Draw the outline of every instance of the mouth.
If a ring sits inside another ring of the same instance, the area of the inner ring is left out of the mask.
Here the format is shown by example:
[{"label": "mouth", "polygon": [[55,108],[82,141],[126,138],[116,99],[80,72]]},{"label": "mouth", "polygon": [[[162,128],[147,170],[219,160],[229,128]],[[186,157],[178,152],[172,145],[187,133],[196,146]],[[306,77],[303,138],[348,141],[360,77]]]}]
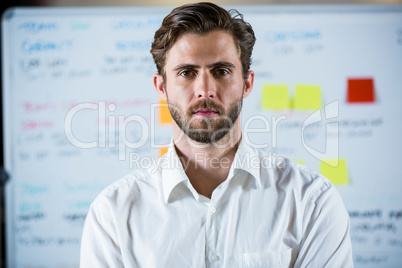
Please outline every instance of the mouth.
[{"label": "mouth", "polygon": [[202,109],[198,109],[192,114],[194,114],[201,117],[213,117],[219,114],[218,113],[216,110],[205,108],[200,108]]}]

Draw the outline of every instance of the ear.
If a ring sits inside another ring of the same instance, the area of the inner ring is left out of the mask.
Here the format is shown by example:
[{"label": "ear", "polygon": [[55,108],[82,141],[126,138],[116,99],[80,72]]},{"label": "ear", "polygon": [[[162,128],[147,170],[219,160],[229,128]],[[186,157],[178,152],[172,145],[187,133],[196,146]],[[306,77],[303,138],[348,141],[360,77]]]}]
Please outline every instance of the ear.
[{"label": "ear", "polygon": [[164,86],[164,83],[163,76],[157,73],[155,75],[154,73],[153,80],[154,86],[157,92],[161,99],[166,100],[167,100],[166,94]]},{"label": "ear", "polygon": [[248,76],[246,80],[245,81],[245,86],[243,94],[243,98],[246,98],[251,92],[253,88],[254,78],[254,72],[250,70],[248,73]]}]

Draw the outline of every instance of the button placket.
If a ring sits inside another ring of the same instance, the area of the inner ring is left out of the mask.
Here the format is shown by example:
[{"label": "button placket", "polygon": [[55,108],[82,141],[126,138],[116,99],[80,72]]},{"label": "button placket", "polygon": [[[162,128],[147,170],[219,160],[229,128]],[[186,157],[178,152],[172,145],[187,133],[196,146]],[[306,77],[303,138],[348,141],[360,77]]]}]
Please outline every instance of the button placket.
[{"label": "button placket", "polygon": [[216,252],[218,231],[216,224],[217,217],[219,216],[218,213],[219,209],[216,202],[219,196],[213,194],[211,197],[211,202],[210,202],[207,214],[206,238],[207,244],[206,252],[207,266],[211,268],[214,267],[218,268],[220,265],[220,257],[219,252]]}]

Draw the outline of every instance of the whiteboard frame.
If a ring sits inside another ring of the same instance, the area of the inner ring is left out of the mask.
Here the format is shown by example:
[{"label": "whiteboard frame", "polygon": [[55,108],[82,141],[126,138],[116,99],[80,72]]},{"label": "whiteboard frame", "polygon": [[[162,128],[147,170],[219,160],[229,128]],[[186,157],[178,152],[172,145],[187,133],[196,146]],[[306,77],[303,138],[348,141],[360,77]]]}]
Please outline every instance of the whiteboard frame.
[{"label": "whiteboard frame", "polygon": [[[5,170],[9,175],[9,180],[5,186],[6,244],[6,261],[7,267],[15,267],[14,253],[15,251],[15,243],[13,217],[14,213],[13,209],[14,205],[14,183],[12,174],[13,166],[12,155],[13,157],[13,132],[6,126],[10,126],[12,121],[12,108],[9,101],[11,96],[12,85],[10,68],[6,68],[10,65],[10,58],[12,46],[10,43],[12,22],[14,17],[33,16],[38,16],[42,17],[51,16],[78,16],[121,15],[129,15],[149,13],[152,14],[161,14],[162,17],[166,16],[175,6],[160,6],[138,7],[131,6],[129,7],[16,7],[10,8],[5,11],[2,16],[2,87],[3,101],[2,105],[3,119],[4,166]],[[314,4],[312,5],[222,5],[226,9],[236,9],[243,13],[267,14],[320,13],[343,13],[347,14],[354,13],[402,13],[402,4],[390,5],[365,4],[341,5],[320,5]]]},{"label": "whiteboard frame", "polygon": [[5,172],[9,175],[9,179],[4,186],[5,206],[5,220],[6,258],[5,262],[7,267],[14,267],[14,262],[12,256],[12,252],[10,248],[14,249],[14,230],[12,214],[10,216],[10,212],[12,213],[12,209],[14,204],[13,193],[14,186],[12,172],[13,168],[12,157],[12,135],[11,131],[8,127],[11,123],[12,114],[10,105],[7,104],[10,98],[11,86],[11,70],[7,67],[10,62],[10,53],[11,45],[7,42],[10,37],[10,21],[4,19],[7,11],[3,13],[2,20],[2,92],[3,134],[3,143],[4,153],[3,151],[4,168]]}]

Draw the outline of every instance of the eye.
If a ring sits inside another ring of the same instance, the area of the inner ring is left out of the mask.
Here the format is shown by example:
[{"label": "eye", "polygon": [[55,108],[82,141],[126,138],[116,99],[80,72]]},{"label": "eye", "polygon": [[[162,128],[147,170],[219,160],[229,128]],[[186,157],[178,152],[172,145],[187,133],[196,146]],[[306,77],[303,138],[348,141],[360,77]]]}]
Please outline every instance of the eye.
[{"label": "eye", "polygon": [[188,77],[190,77],[196,74],[191,70],[182,70],[184,71],[179,72],[179,76]]},{"label": "eye", "polygon": [[230,72],[226,69],[217,69],[216,71],[215,69],[215,74],[218,76],[224,76],[228,74],[230,74]]}]

